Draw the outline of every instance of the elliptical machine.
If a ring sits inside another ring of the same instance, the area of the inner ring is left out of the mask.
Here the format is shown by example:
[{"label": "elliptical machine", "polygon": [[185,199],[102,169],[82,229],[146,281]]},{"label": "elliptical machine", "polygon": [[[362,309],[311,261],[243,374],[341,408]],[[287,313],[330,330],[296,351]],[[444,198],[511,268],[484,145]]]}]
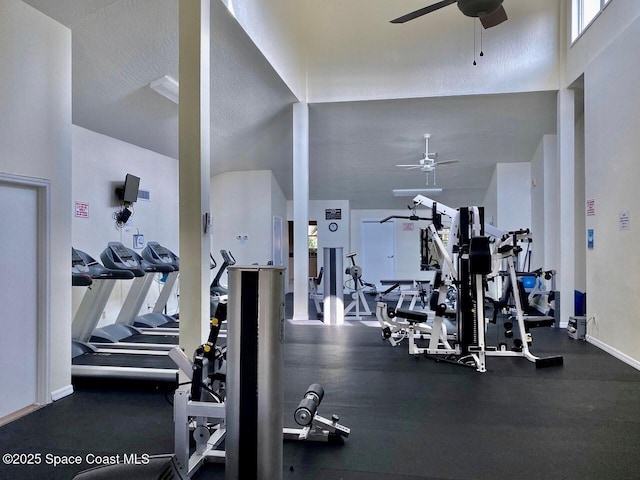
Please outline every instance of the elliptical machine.
[{"label": "elliptical machine", "polygon": [[[220,253],[223,259],[223,262],[218,271],[216,275],[212,281],[210,285],[210,292],[211,296],[222,296],[228,294],[228,289],[219,284],[222,276],[225,272],[228,267],[236,264],[236,261],[232,254],[221,248]],[[215,261],[212,256],[212,260]]]}]

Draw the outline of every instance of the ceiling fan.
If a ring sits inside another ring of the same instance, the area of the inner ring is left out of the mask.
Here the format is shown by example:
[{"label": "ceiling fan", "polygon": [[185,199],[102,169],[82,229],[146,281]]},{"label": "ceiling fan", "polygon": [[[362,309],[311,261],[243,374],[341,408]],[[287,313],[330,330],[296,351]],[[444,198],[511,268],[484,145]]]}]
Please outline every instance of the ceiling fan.
[{"label": "ceiling fan", "polygon": [[459,159],[453,159],[440,161],[436,161],[437,153],[429,153],[429,142],[430,134],[424,134],[425,142],[425,152],[422,159],[420,159],[418,164],[398,164],[395,166],[404,168],[408,170],[420,169],[419,170],[426,173],[426,185],[429,185],[429,173],[433,173],[433,185],[435,185],[435,170],[436,166],[458,163]]},{"label": "ceiling fan", "polygon": [[471,17],[478,18],[485,29],[493,27],[507,20],[506,12],[502,4],[504,0],[444,0],[422,8],[392,20],[391,23],[404,23],[452,4],[456,3],[460,11],[465,15]]}]

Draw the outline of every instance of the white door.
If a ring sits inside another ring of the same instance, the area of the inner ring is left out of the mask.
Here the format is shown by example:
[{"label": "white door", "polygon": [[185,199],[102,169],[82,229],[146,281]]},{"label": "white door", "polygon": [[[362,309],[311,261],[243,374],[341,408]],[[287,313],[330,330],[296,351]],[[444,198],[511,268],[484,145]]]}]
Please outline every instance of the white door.
[{"label": "white door", "polygon": [[3,394],[0,404],[0,418],[36,403],[37,399],[37,366],[38,362],[37,341],[38,307],[38,194],[35,188],[12,186],[0,183],[0,224],[3,232],[0,238],[0,304],[2,308],[0,319],[0,376]]},{"label": "white door", "polygon": [[380,290],[381,286],[380,280],[391,280],[395,279],[395,225],[393,221],[388,221],[380,224],[379,220],[362,220],[361,234],[362,256],[361,262],[363,270],[362,277],[365,282],[375,284]]}]

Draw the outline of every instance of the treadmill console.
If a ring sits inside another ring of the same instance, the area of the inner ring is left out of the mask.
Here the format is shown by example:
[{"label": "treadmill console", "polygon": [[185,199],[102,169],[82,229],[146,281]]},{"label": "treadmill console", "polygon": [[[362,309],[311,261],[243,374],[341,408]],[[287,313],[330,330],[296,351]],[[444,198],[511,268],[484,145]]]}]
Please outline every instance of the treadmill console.
[{"label": "treadmill console", "polygon": [[157,243],[153,242],[152,245],[150,242],[149,247],[153,253],[155,258],[159,260],[163,263],[172,263],[172,258],[169,251],[161,245]]},{"label": "treadmill console", "polygon": [[149,262],[156,264],[165,264],[173,266],[177,271],[179,267],[179,261],[176,255],[168,249],[156,242],[150,241],[141,253],[142,257]]},{"label": "treadmill console", "polygon": [[116,242],[110,242],[108,245],[108,249],[110,249],[112,254],[112,259],[116,264],[120,264],[124,267],[133,268],[140,268],[140,264],[137,260],[131,253],[123,244]]}]

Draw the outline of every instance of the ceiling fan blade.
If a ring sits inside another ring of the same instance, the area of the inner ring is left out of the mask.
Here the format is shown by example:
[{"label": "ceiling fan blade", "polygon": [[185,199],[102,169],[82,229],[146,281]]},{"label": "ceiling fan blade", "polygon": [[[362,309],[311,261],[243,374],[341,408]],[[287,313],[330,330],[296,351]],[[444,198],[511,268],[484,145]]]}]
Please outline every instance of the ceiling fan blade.
[{"label": "ceiling fan blade", "polygon": [[490,14],[479,17],[482,26],[486,29],[496,26],[508,19],[506,12],[502,4],[497,10]]},{"label": "ceiling fan blade", "polygon": [[449,164],[458,163],[459,161],[459,159],[450,159],[452,160],[447,160],[435,162],[434,166],[435,165],[445,165]]},{"label": "ceiling fan blade", "polygon": [[413,165],[415,166],[411,166],[407,168],[406,169],[406,170],[419,169],[423,168],[423,166],[421,165]]},{"label": "ceiling fan blade", "polygon": [[397,164],[396,167],[419,167],[422,165],[410,164]]},{"label": "ceiling fan blade", "polygon": [[457,2],[457,0],[444,0],[431,5],[420,9],[402,16],[390,21],[390,23],[404,23],[449,5]]}]

